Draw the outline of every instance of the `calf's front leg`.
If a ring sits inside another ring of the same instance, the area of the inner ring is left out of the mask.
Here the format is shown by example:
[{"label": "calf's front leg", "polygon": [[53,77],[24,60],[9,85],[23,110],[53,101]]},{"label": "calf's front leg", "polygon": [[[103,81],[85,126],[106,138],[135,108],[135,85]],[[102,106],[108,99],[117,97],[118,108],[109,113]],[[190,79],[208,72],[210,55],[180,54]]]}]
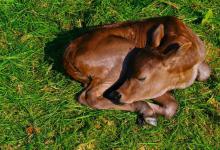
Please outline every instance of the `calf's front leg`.
[{"label": "calf's front leg", "polygon": [[162,105],[163,106],[154,105],[156,104],[149,103],[150,107],[154,110],[155,113],[161,115],[165,116],[165,118],[169,119],[175,115],[178,108],[178,104],[174,97],[168,92],[166,92],[166,93],[158,97],[153,99],[153,101],[154,101]]},{"label": "calf's front leg", "polygon": [[83,91],[79,97],[79,101],[80,103],[91,107],[95,109],[100,109],[119,110],[134,112],[137,112],[142,115],[143,118],[146,123],[156,126],[157,123],[155,114],[154,112],[149,105],[149,104],[143,101],[138,101],[133,103],[127,104],[122,104],[118,105],[114,103],[110,100],[104,97],[103,94],[104,92],[107,88],[105,83],[94,86],[90,86],[84,91]]}]

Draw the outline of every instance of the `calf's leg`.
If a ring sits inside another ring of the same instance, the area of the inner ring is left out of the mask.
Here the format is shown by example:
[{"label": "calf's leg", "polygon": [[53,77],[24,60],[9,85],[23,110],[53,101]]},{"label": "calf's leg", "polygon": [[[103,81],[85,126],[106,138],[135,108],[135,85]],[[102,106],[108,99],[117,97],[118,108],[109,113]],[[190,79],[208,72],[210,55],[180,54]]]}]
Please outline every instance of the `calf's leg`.
[{"label": "calf's leg", "polygon": [[156,104],[149,103],[150,107],[153,109],[156,114],[163,115],[165,116],[165,118],[169,119],[173,116],[174,116],[178,108],[178,104],[174,97],[168,92],[166,92],[166,93],[158,97],[153,99],[156,102],[162,105],[163,106],[154,105]]},{"label": "calf's leg", "polygon": [[199,81],[203,81],[207,80],[211,73],[211,70],[209,66],[204,62],[203,62],[199,65],[198,69],[198,73],[197,78]]},{"label": "calf's leg", "polygon": [[140,113],[143,117],[144,121],[152,125],[156,126],[157,122],[156,121],[156,117],[154,112],[149,105],[149,104],[143,101],[138,101],[133,103],[127,104],[123,104],[117,105],[110,100],[104,97],[103,98],[103,93],[108,87],[105,86],[108,84],[103,83],[98,85],[93,86],[89,86],[85,91],[83,91],[79,97],[79,101],[80,103],[91,107],[95,109],[102,109],[117,110],[121,110]]}]

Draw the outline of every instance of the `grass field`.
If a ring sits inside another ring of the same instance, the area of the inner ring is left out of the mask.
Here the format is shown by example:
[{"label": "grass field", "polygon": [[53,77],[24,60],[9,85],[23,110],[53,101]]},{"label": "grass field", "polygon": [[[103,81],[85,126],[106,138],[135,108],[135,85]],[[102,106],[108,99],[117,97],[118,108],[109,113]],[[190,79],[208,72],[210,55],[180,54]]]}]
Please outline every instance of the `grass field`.
[{"label": "grass field", "polygon": [[[141,150],[148,149],[220,149],[220,0],[161,0],[157,1],[149,0],[130,0],[125,1],[119,0],[0,0],[0,149],[76,149],[80,150],[95,149],[115,149],[120,150],[137,149]],[[148,125],[141,127],[135,124],[137,114],[119,111],[109,111],[93,110],[87,107],[78,104],[75,97],[82,89],[81,85],[77,82],[70,79],[64,72],[60,59],[65,45],[88,27],[96,25],[129,20],[135,20],[164,15],[174,15],[180,18],[198,34],[205,43],[207,50],[207,61],[210,65],[212,69],[212,77],[206,82],[196,82],[189,88],[182,90],[175,90],[174,94],[180,105],[177,115],[172,120],[166,120],[161,117],[158,122],[158,127],[153,127]]]}]

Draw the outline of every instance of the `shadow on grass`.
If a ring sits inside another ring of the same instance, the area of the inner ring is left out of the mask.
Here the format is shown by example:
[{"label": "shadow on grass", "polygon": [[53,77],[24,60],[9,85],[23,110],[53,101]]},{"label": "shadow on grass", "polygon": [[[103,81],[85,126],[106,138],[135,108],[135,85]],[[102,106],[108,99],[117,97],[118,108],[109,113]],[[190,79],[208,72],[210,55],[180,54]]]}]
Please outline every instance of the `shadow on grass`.
[{"label": "shadow on grass", "polygon": [[[64,68],[63,61],[63,55],[65,51],[65,50],[71,41],[84,34],[92,30],[93,27],[84,27],[80,28],[74,28],[73,30],[61,32],[62,33],[57,34],[56,38],[52,41],[47,43],[45,48],[44,51],[44,61],[48,62],[48,64],[52,64],[52,70],[53,70],[62,74],[67,77],[70,77],[66,72]],[[74,95],[74,99],[78,99],[79,94],[80,95],[83,90]]]},{"label": "shadow on grass", "polygon": [[[218,90],[218,86],[219,80],[217,76],[219,75],[213,70],[213,71],[210,77],[207,81],[207,83],[209,87],[209,89],[213,91],[213,92],[215,91],[217,92],[213,94],[215,95],[218,95],[217,91],[218,92],[217,88]],[[220,125],[220,113],[217,112],[219,111],[218,108],[213,108],[213,106],[209,109],[208,109],[205,111],[207,115],[208,115],[212,122],[217,124]],[[219,99],[215,100],[218,101],[218,100]]]},{"label": "shadow on grass", "polygon": [[52,68],[52,69],[65,75],[66,75],[63,65],[63,55],[66,48],[70,42],[78,37],[83,34],[90,31],[94,27],[83,27],[81,28],[74,28],[73,30],[61,32],[62,33],[57,34],[57,37],[52,41],[46,44],[46,46],[44,50],[44,60],[48,62],[48,63],[53,65]]}]

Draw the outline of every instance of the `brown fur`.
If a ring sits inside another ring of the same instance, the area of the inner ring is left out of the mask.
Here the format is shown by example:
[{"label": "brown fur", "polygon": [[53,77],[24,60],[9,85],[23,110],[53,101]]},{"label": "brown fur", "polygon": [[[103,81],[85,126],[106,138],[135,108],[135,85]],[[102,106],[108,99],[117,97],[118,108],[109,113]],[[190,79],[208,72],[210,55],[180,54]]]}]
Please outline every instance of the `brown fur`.
[{"label": "brown fur", "polygon": [[[180,88],[185,88],[191,85],[195,79],[204,80],[208,78],[210,74],[210,70],[208,66],[204,61],[205,57],[205,49],[201,40],[185,25],[181,21],[174,17],[161,17],[148,19],[141,21],[127,22],[101,26],[88,33],[87,33],[71,42],[64,54],[64,65],[67,71],[70,76],[84,84],[85,88],[79,98],[79,102],[93,108],[102,109],[115,109],[140,112],[148,122],[148,118],[155,118],[157,114],[163,115],[167,118],[172,117],[176,112],[178,105],[174,98],[168,92],[173,89]],[[162,105],[161,106],[151,103],[144,102],[145,99],[152,99]]]}]

